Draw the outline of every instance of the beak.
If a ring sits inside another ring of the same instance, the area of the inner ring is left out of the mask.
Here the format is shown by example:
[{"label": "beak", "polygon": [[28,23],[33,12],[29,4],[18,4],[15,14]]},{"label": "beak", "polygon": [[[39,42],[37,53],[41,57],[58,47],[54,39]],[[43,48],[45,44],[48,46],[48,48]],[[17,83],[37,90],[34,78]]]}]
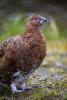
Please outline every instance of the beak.
[{"label": "beak", "polygon": [[48,22],[48,19],[43,17],[41,17],[40,23],[43,24],[41,23]]}]

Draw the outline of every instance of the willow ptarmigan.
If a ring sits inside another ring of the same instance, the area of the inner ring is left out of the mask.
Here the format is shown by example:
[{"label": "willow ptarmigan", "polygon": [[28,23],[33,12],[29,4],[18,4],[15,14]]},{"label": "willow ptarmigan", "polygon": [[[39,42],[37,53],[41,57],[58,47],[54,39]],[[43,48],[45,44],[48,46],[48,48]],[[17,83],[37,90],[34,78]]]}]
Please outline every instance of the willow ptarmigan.
[{"label": "willow ptarmigan", "polygon": [[[5,84],[10,85],[11,89],[13,93],[17,92],[21,92],[26,90],[27,88],[25,84],[24,83],[24,82],[33,71],[34,71],[39,67],[43,60],[46,54],[46,44],[43,33],[40,30],[40,28],[44,22],[47,22],[47,19],[38,15],[30,17],[25,27],[25,30],[23,34],[13,37],[9,38],[6,40],[0,43],[0,82],[4,83]],[[17,84],[15,83],[19,83],[20,85],[19,84],[20,89],[17,88]]]}]

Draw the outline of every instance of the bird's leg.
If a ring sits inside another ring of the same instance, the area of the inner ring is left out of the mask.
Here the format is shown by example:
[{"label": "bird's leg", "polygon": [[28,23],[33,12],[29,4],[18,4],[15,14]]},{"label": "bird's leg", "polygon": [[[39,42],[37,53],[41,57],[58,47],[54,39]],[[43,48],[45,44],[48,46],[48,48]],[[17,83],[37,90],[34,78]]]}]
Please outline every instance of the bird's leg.
[{"label": "bird's leg", "polygon": [[[31,89],[27,87],[24,82],[25,82],[25,81],[28,77],[29,76],[25,76],[20,72],[22,71],[18,71],[13,74],[13,78],[14,78],[12,83],[11,84],[11,88],[13,93],[18,92],[23,92],[21,91],[25,92]],[[17,90],[17,86],[18,84],[18,88]],[[18,91],[18,89],[19,89],[19,90]]]},{"label": "bird's leg", "polygon": [[22,91],[17,89],[16,85],[13,81],[10,86],[13,94],[14,93],[22,92]]},{"label": "bird's leg", "polygon": [[24,92],[25,92],[29,89],[28,88],[25,83],[25,81],[27,78],[21,74],[18,76],[18,78],[19,88]]},{"label": "bird's leg", "polygon": [[17,85],[15,85],[19,82],[19,78],[21,71],[18,71],[14,73],[12,78],[13,80],[10,86],[13,94],[14,93],[22,92],[22,91],[17,89]]},{"label": "bird's leg", "polygon": [[30,90],[32,90],[32,88],[28,87],[27,87],[25,83],[24,83],[20,85],[20,89],[24,92],[26,92]]},{"label": "bird's leg", "polygon": [[25,92],[29,89],[28,88],[25,83],[24,83],[20,85],[20,89],[24,92]]},{"label": "bird's leg", "polygon": [[[15,74],[14,72],[15,80],[14,80],[17,84],[18,82],[18,89],[19,89],[23,92],[25,92],[30,89],[25,85],[25,80],[29,77],[27,77],[23,75],[21,74],[23,73],[16,72]],[[16,74],[19,73],[18,75]],[[17,76],[16,77],[16,75],[17,75]]]},{"label": "bird's leg", "polygon": [[[19,86],[20,89],[21,89],[23,92],[27,92],[28,90],[31,90],[32,88],[26,86],[26,84],[25,84],[25,80],[27,80],[28,77],[24,77],[22,76],[21,80],[20,80],[20,77],[19,77],[19,83],[20,85]],[[24,80],[23,79],[24,78]],[[21,81],[22,80],[22,81]]]}]

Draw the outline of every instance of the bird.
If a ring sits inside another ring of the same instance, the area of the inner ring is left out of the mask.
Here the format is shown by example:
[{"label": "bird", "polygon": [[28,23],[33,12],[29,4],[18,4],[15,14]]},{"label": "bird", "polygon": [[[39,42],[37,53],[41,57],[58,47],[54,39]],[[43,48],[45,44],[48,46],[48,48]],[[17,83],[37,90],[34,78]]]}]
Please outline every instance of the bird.
[{"label": "bird", "polygon": [[0,82],[4,83],[2,84],[6,84],[10,87],[12,92],[15,93],[21,92],[26,90],[27,88],[27,86],[25,84],[25,80],[27,80],[30,75],[40,66],[43,60],[46,55],[46,42],[43,32],[40,31],[41,27],[43,24],[44,23],[48,22],[47,18],[43,17],[39,15],[35,15],[31,16],[28,20],[26,25],[25,26],[24,32],[19,35],[11,37],[1,42],[0,43]]}]

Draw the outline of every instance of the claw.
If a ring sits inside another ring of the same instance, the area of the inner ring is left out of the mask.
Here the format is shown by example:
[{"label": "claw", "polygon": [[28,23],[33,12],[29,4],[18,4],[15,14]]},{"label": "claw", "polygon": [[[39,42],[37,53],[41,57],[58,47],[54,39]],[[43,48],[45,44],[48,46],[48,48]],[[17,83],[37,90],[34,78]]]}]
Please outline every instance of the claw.
[{"label": "claw", "polygon": [[24,92],[29,92],[27,91],[31,90],[33,89],[28,87],[24,84],[23,83],[20,87],[20,89]]},{"label": "claw", "polygon": [[23,92],[27,93],[28,91],[32,90],[32,88],[28,88],[28,86]]},{"label": "claw", "polygon": [[23,90],[18,90],[16,87],[16,86],[14,82],[10,85],[11,87],[12,93],[21,93],[22,91]]}]

